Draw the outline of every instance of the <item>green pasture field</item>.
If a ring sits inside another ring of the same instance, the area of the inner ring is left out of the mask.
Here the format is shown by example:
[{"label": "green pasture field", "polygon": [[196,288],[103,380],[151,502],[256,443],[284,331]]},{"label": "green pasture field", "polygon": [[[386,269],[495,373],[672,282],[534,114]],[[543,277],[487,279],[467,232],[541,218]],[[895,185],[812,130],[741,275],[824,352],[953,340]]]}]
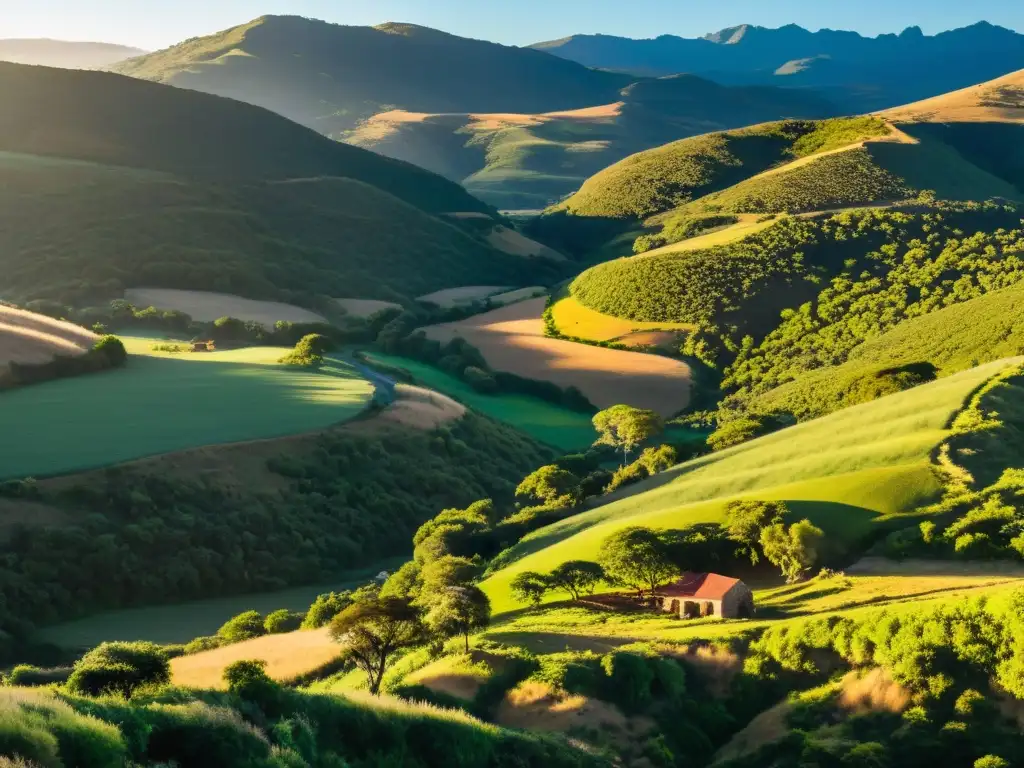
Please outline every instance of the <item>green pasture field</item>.
[{"label": "green pasture field", "polygon": [[260,347],[209,353],[153,353],[154,339],[125,339],[130,358],[123,369],[38,384],[0,394],[0,479],[51,476],[105,466],[148,456],[207,445],[280,437],[320,429],[358,416],[369,403],[374,387],[345,362],[332,358],[318,371],[284,367],[276,362],[288,349]]},{"label": "green pasture field", "polygon": [[465,405],[495,419],[515,426],[540,441],[564,451],[575,451],[587,448],[597,437],[588,414],[572,411],[533,397],[511,394],[485,395],[477,392],[464,382],[432,366],[407,358],[374,352],[367,356],[386,365],[401,368],[412,374],[416,382],[457,399]]},{"label": "green pasture field", "polygon": [[888,519],[935,500],[942,488],[931,466],[930,452],[948,435],[948,424],[974,390],[1009,363],[997,361],[859,406],[849,408],[683,464],[626,490],[625,496],[532,533],[515,546],[519,559],[482,582],[496,613],[517,608],[508,586],[516,574],[526,570],[547,572],[563,561],[575,559],[594,560],[603,541],[617,530],[634,524],[669,529],[722,520],[727,501],[739,497],[786,501],[797,519],[806,517],[826,531],[826,558],[842,558],[848,546],[871,535]]},{"label": "green pasture field", "polygon": [[382,570],[394,571],[408,558],[400,557],[379,562],[371,567],[342,573],[330,583],[156,607],[127,609],[96,614],[83,619],[47,627],[37,633],[36,639],[69,648],[89,648],[106,641],[127,641],[144,640],[162,644],[185,643],[197,637],[212,635],[227,620],[245,611],[256,610],[265,615],[281,608],[296,611],[306,611],[319,594],[355,588],[368,582]]}]

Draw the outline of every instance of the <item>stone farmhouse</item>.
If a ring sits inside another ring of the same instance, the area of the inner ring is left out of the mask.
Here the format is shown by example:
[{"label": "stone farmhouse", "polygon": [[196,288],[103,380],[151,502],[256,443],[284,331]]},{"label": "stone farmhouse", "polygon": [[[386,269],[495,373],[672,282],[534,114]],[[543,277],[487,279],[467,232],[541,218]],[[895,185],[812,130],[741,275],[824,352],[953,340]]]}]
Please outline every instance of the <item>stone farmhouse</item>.
[{"label": "stone farmhouse", "polygon": [[663,611],[675,614],[681,618],[692,618],[710,616],[717,616],[725,618],[746,618],[753,615],[754,603],[751,591],[741,580],[713,573],[685,573],[677,581],[659,588],[654,595],[656,606]]}]

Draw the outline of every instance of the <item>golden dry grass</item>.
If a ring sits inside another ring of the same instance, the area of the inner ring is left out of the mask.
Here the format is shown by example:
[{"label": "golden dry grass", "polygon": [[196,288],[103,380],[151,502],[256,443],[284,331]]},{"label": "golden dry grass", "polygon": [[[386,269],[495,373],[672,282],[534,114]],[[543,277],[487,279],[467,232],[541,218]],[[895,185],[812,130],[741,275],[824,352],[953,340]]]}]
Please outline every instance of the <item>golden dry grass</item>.
[{"label": "golden dry grass", "polygon": [[716,754],[712,765],[746,756],[761,747],[779,740],[789,733],[787,718],[793,707],[790,703],[784,701],[758,715],[730,739]]},{"label": "golden dry grass", "polygon": [[252,300],[233,295],[210,292],[146,288],[132,288],[125,291],[124,298],[135,306],[143,308],[152,306],[162,310],[178,310],[201,322],[210,322],[226,315],[245,321],[257,322],[269,327],[280,321],[299,323],[323,323],[327,321],[321,316],[303,308],[278,302]]},{"label": "golden dry grass", "polygon": [[581,109],[534,114],[520,113],[428,113],[394,110],[377,114],[362,122],[354,133],[360,141],[381,141],[389,138],[401,130],[403,125],[421,123],[432,119],[447,118],[463,122],[461,127],[474,131],[492,131],[510,127],[539,125],[554,120],[575,120],[580,122],[613,120],[621,115],[623,101]]},{"label": "golden dry grass", "polygon": [[[618,341],[635,345],[651,343],[651,337],[638,335],[643,332],[660,331],[678,332],[693,329],[693,324],[666,322],[648,322],[631,320],[603,314],[587,307],[571,296],[567,296],[554,303],[552,307],[552,314],[557,330],[564,335],[597,341]],[[655,343],[662,343],[665,339],[659,334]]]},{"label": "golden dry grass", "polygon": [[482,300],[490,296],[511,290],[510,286],[473,285],[444,289],[418,297],[417,301],[431,303],[443,308],[450,308],[460,305]]},{"label": "golden dry grass", "polygon": [[[758,214],[736,214],[740,221],[735,224],[701,235],[647,251],[638,256],[647,257],[699,250],[734,243],[771,226],[776,220],[757,221],[762,217]],[[652,222],[658,222],[656,217]]]},{"label": "golden dry grass", "polygon": [[269,635],[211,650],[177,658],[171,660],[172,683],[185,687],[221,689],[225,687],[222,677],[224,669],[233,662],[241,660],[264,660],[267,664],[266,672],[275,680],[288,681],[326,665],[338,656],[340,647],[329,638],[326,628],[316,630],[302,630],[285,634]]},{"label": "golden dry grass", "polygon": [[79,326],[23,310],[0,306],[0,369],[12,362],[27,364],[47,363],[57,355],[75,356],[83,353],[92,347],[98,339],[97,335]]},{"label": "golden dry grass", "polygon": [[454,323],[435,325],[423,329],[428,337],[444,342],[460,336],[479,349],[492,368],[529,378],[549,381],[563,387],[576,386],[600,409],[621,403],[652,409],[665,416],[672,415],[685,407],[689,400],[691,383],[691,369],[682,362],[655,355],[596,347],[545,337],[542,316],[545,303],[544,297],[516,303]]},{"label": "golden dry grass", "polygon": [[574,728],[584,727],[620,730],[627,728],[629,719],[611,704],[579,695],[564,694],[553,690],[548,684],[529,679],[507,693],[495,714],[495,723],[506,727],[553,732],[566,732]]},{"label": "golden dry grass", "polygon": [[365,318],[379,311],[390,309],[401,309],[401,305],[397,303],[387,301],[367,299],[349,298],[337,298],[333,300],[349,315],[356,318]]},{"label": "golden dry grass", "polygon": [[904,106],[893,108],[877,114],[893,122],[1024,122],[1024,70],[1019,70],[994,80]]},{"label": "golden dry grass", "polygon": [[499,225],[488,234],[487,241],[493,247],[505,253],[526,258],[536,258],[541,257],[557,261],[566,261],[565,257],[557,251],[530,238],[513,229]]},{"label": "golden dry grass", "polygon": [[887,671],[877,668],[862,674],[855,672],[848,673],[842,680],[838,703],[844,710],[859,713],[878,712],[882,711],[897,714],[906,709],[911,704],[911,693],[892,680]]},{"label": "golden dry grass", "polygon": [[447,396],[431,390],[406,384],[398,384],[395,389],[396,399],[384,410],[372,419],[362,423],[361,427],[366,425],[399,424],[417,429],[430,430],[461,418],[466,412],[466,407]]}]

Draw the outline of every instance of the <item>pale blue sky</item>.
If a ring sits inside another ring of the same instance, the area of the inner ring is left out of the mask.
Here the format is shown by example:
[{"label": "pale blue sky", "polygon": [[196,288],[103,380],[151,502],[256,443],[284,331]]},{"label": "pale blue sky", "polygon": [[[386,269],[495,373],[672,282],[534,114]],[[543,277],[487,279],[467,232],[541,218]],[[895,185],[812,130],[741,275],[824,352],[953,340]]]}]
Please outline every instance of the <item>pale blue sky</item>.
[{"label": "pale blue sky", "polygon": [[456,34],[519,45],[581,33],[599,32],[636,37],[651,37],[666,33],[694,36],[743,22],[775,27],[792,21],[808,28],[852,29],[870,35],[899,30],[915,24],[932,33],[985,20],[1024,32],[1024,0],[0,0],[0,37],[39,37],[116,42],[154,49],[239,24],[264,14],[298,14],[346,24],[374,24],[386,21],[406,21],[439,28]]}]

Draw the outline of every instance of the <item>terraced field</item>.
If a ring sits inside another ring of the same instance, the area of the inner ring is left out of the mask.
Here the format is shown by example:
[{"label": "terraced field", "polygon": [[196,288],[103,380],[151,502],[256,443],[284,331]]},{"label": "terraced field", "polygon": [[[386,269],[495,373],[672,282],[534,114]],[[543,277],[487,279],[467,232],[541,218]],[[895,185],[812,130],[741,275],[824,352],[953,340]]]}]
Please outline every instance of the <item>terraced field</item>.
[{"label": "terraced field", "polygon": [[806,517],[826,531],[833,558],[868,535],[889,517],[906,512],[935,498],[941,487],[931,468],[930,453],[947,436],[949,421],[973,390],[1009,363],[997,361],[900,393],[777,432],[757,440],[680,465],[638,485],[612,502],[530,534],[515,547],[520,558],[482,583],[497,612],[514,608],[508,585],[516,574],[525,570],[548,571],[561,562],[572,559],[594,559],[603,540],[617,530],[632,524],[658,528],[682,528],[696,523],[721,521],[726,501],[738,497],[786,501],[797,516]]},{"label": "terraced field", "polygon": [[125,339],[130,358],[123,369],[36,385],[0,394],[0,433],[18,437],[0,444],[0,479],[57,475],[199,446],[275,437],[306,432],[353,418],[367,406],[374,388],[347,363],[333,358],[317,372],[279,366],[277,362],[287,349],[264,347],[205,353],[154,353],[152,339]]}]

